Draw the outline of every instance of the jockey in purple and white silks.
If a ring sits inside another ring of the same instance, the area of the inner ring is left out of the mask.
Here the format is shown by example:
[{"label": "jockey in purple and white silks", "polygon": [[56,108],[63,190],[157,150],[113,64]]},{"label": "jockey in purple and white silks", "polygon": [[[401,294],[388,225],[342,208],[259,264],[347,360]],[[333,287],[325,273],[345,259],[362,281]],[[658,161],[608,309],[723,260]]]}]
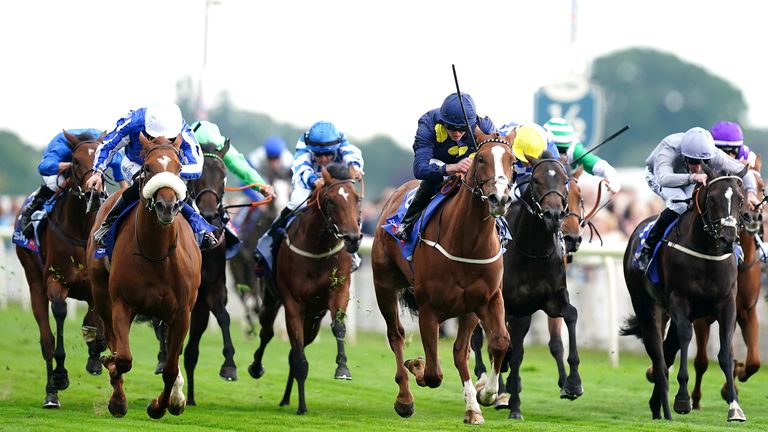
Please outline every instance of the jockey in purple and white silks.
[{"label": "jockey in purple and white silks", "polygon": [[[130,111],[127,116],[117,121],[116,128],[105,136],[104,142],[97,148],[94,164],[95,174],[88,180],[87,187],[101,190],[101,174],[119,149],[125,148],[125,157],[122,164],[122,170],[127,179],[133,180],[135,175],[140,172],[144,161],[141,157],[142,148],[138,134],[143,133],[150,139],[162,136],[172,141],[180,134],[183,141],[180,148],[182,168],[180,174],[181,180],[192,180],[201,176],[203,164],[203,156],[199,145],[189,126],[182,117],[179,107],[175,103],[153,105]],[[100,227],[94,234],[94,239],[100,246],[104,246],[104,241],[111,226],[121,213],[130,205],[139,200],[139,182],[134,182],[117,200]],[[202,236],[201,245],[203,249],[210,248],[216,244],[216,238],[212,234],[213,227],[206,222],[188,203],[183,202],[181,211],[196,234]]]},{"label": "jockey in purple and white silks", "polygon": [[710,131],[714,140],[715,146],[723,151],[730,156],[739,161],[745,161],[750,169],[754,169],[757,156],[748,146],[744,145],[744,139],[742,129],[738,123],[727,121],[721,121],[716,123],[711,127]]},{"label": "jockey in purple and white silks", "polygon": [[[33,213],[41,209],[44,203],[53,197],[55,193],[61,191],[65,179],[61,174],[71,166],[72,154],[72,148],[63,131],[57,134],[49,143],[38,166],[38,171],[42,177],[43,183],[35,193],[33,199],[21,214],[20,225],[28,238],[32,236],[30,220]],[[102,130],[91,128],[83,129],[68,129],[67,133],[75,136],[81,141],[96,140],[101,136]],[[112,171],[114,180],[123,185],[125,181],[120,166],[122,159],[122,154],[118,153],[109,165]]]},{"label": "jockey in purple and white silks", "polygon": [[665,200],[666,208],[661,212],[647,237],[636,262],[638,270],[647,271],[654,250],[669,225],[688,209],[688,203],[684,201],[691,197],[696,184],[706,184],[707,176],[702,170],[702,164],[706,163],[711,168],[716,171],[724,169],[742,177],[747,195],[748,205],[755,207],[759,205],[756,193],[756,181],[752,174],[744,165],[730,157],[717,147],[710,132],[700,127],[694,127],[683,133],[676,133],[665,137],[646,160],[646,180],[651,190]]}]

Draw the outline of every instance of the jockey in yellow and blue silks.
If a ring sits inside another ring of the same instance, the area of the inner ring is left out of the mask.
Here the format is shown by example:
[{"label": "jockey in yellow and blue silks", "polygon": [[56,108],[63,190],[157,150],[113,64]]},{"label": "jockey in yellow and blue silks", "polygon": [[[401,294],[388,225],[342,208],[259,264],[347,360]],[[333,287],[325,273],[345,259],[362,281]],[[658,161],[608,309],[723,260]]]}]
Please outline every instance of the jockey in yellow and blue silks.
[{"label": "jockey in yellow and blue silks", "polygon": [[[505,137],[512,135],[514,137],[512,143],[512,150],[516,160],[513,166],[514,177],[514,181],[521,193],[524,192],[533,168],[526,156],[537,158],[541,158],[545,151],[549,152],[552,158],[558,158],[558,152],[552,136],[542,127],[535,123],[521,124],[512,122],[506,124],[499,129],[499,133]],[[513,197],[518,197],[514,193]]]},{"label": "jockey in yellow and blue silks", "polygon": [[[472,164],[469,156],[477,150],[469,133],[468,126],[474,131],[478,130],[486,134],[496,133],[496,128],[490,118],[477,116],[474,102],[470,95],[463,93],[461,102],[457,93],[453,93],[446,98],[440,108],[431,110],[422,115],[418,122],[418,126],[413,146],[414,154],[413,170],[415,178],[422,180],[399,226],[393,235],[406,243],[410,237],[410,230],[421,212],[429,203],[438,190],[445,177],[458,173],[466,173]],[[470,125],[466,124],[461,105],[462,101]]]},{"label": "jockey in yellow and blue silks", "polygon": [[[25,230],[27,237],[31,237],[30,222],[31,216],[35,211],[40,210],[45,202],[53,197],[55,193],[62,190],[64,177],[60,174],[70,167],[72,158],[72,147],[62,131],[53,138],[48,145],[38,166],[38,171],[42,177],[43,183],[36,192],[33,199],[21,214],[20,227]],[[89,140],[94,141],[101,137],[102,131],[98,129],[88,128],[84,129],[68,129],[67,133],[75,136],[81,141]],[[114,180],[124,185],[125,181],[120,166],[123,155],[118,153],[109,165],[112,171]]]},{"label": "jockey in yellow and blue silks", "polygon": [[[132,181],[135,175],[141,171],[143,160],[141,156],[142,147],[139,138],[141,133],[151,139],[162,136],[172,140],[181,135],[182,141],[180,149],[182,166],[180,176],[185,181],[199,178],[202,172],[203,156],[200,147],[190,128],[182,117],[179,107],[174,104],[158,104],[130,111],[127,116],[118,121],[115,129],[106,135],[103,142],[97,149],[94,162],[95,174],[87,181],[86,188],[101,190],[102,184],[102,173],[119,149],[125,147],[125,157],[122,163],[122,169],[125,176]],[[127,207],[139,200],[139,182],[134,182],[117,200],[100,227],[94,234],[94,239],[98,245],[103,247],[105,238],[112,224]],[[184,202],[180,211],[189,222],[192,229],[198,236],[202,236],[201,247],[205,249],[216,245],[216,238],[211,234],[214,227],[207,223],[188,203]]]}]

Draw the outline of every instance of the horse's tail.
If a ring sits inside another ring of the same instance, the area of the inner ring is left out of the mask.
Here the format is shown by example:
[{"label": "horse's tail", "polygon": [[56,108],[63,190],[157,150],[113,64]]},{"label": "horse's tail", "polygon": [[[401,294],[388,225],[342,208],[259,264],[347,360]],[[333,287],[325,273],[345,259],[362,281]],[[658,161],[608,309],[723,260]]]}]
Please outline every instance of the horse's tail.
[{"label": "horse's tail", "polygon": [[638,319],[635,315],[630,315],[625,321],[624,325],[619,331],[619,335],[624,336],[628,336],[633,335],[639,338],[643,337],[642,336],[640,323]]},{"label": "horse's tail", "polygon": [[400,296],[400,301],[401,305],[409,310],[413,316],[418,316],[418,305],[416,301],[415,296],[413,292],[413,287],[409,286],[409,287],[403,290]]}]

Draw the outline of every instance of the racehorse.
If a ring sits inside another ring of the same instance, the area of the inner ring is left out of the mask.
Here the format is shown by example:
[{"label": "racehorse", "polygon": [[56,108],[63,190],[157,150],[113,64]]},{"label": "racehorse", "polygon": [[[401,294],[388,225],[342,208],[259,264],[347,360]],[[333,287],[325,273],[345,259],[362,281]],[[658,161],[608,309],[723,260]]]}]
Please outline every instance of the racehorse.
[{"label": "racehorse", "polygon": [[[408,370],[414,373],[418,386],[439,387],[443,377],[438,357],[437,344],[439,323],[449,318],[458,317],[458,331],[453,351],[455,365],[462,381],[465,405],[464,423],[479,424],[485,422],[478,403],[488,406],[494,402],[498,388],[497,379],[504,355],[509,345],[509,336],[504,324],[504,309],[501,288],[503,265],[501,258],[502,246],[496,230],[495,218],[504,215],[510,203],[513,157],[509,142],[497,136],[478,134],[477,151],[470,168],[454,196],[442,205],[420,234],[414,229],[413,236],[420,235],[411,262],[404,260],[398,241],[382,228],[389,216],[395,213],[407,192],[418,185],[418,181],[411,181],[401,186],[389,197],[382,210],[372,247],[372,268],[378,305],[387,325],[387,336],[396,361],[396,380],[399,388],[394,410],[402,417],[410,417],[414,411],[414,401],[408,385]],[[489,336],[489,345],[492,356],[492,367],[487,386],[476,393],[471,380],[468,365],[470,335],[480,320]],[[418,358],[404,362],[403,349],[405,335],[398,313],[398,300],[403,297],[412,311],[418,311],[420,332],[426,359]]]},{"label": "racehorse", "polygon": [[252,377],[257,379],[264,375],[262,360],[266,346],[274,335],[273,324],[281,304],[285,307],[286,323],[291,346],[289,357],[290,370],[286,387],[280,406],[289,405],[294,378],[297,383],[299,398],[297,414],[304,414],[307,410],[305,399],[305,381],[308,375],[308,363],[303,350],[317,337],[322,317],[330,310],[332,319],[331,327],[339,350],[337,358],[337,377],[341,368],[348,372],[343,344],[346,328],[344,323],[349,297],[349,290],[352,261],[351,254],[356,252],[362,239],[360,227],[361,217],[361,197],[355,187],[356,180],[351,178],[348,168],[341,164],[330,164],[321,171],[325,184],[313,191],[305,208],[297,212],[296,217],[286,230],[274,264],[275,286],[265,290],[262,310],[258,317],[261,325],[259,346],[254,354],[254,360],[248,370]]},{"label": "racehorse", "polygon": [[[112,416],[121,417],[127,412],[127,402],[123,387],[123,375],[133,367],[129,341],[130,326],[135,316],[141,314],[157,318],[167,323],[167,344],[168,360],[163,371],[164,390],[147,407],[147,414],[153,418],[163,417],[166,409],[175,416],[182,413],[186,404],[183,392],[183,379],[178,366],[178,359],[190,325],[190,316],[201,280],[201,253],[189,224],[183,217],[176,217],[186,194],[186,187],[179,175],[181,168],[180,155],[181,135],[171,141],[161,136],[150,141],[145,135],[140,134],[144,162],[139,176],[140,202],[127,212],[123,223],[116,227],[116,234],[111,258],[94,258],[96,244],[89,235],[87,258],[96,310],[103,321],[111,355],[101,358],[109,373],[113,389],[108,408]],[[95,226],[98,227],[116,198],[115,193],[98,214]]]},{"label": "racehorse", "polygon": [[[230,334],[230,316],[226,309],[227,301],[226,272],[226,255],[227,241],[225,233],[225,226],[228,219],[223,203],[223,199],[225,191],[226,169],[223,158],[229,149],[229,140],[226,140],[223,148],[219,150],[212,144],[201,144],[204,160],[202,175],[189,183],[189,194],[203,217],[211,224],[217,227],[214,233],[218,240],[217,245],[213,248],[202,252],[202,265],[201,284],[198,290],[197,300],[192,310],[189,337],[184,353],[184,365],[187,375],[187,405],[196,406],[194,395],[194,371],[199,359],[199,342],[208,325],[209,313],[213,313],[222,332],[224,361],[218,374],[227,381],[236,381],[238,377],[234,356],[235,351]],[[167,359],[165,335],[165,324],[153,321],[160,345],[160,352],[158,356],[162,360],[156,369],[156,373],[162,373]]]},{"label": "racehorse", "polygon": [[[83,188],[91,175],[95,151],[103,138],[103,134],[95,141],[63,132],[72,151],[71,166],[61,173],[65,184],[64,191],[60,193],[53,210],[42,222],[44,226],[39,231],[39,254],[22,246],[16,245],[16,254],[24,270],[29,287],[32,309],[39,328],[41,349],[47,370],[45,408],[60,408],[58,390],[65,390],[69,385],[68,373],[65,367],[64,322],[67,315],[66,298],[73,298],[87,302],[89,306],[83,321],[83,335],[87,343],[89,355],[85,369],[94,376],[102,373],[99,357],[105,346],[104,336],[97,315],[91,310],[92,302],[90,283],[84,266],[86,239],[95,219],[95,213],[100,204],[100,193],[86,193]],[[55,340],[50,326],[48,306],[49,302],[56,322],[56,336]],[[55,369],[53,365],[54,357],[56,361]]]},{"label": "racehorse", "polygon": [[[659,267],[659,284],[652,284],[645,274],[634,266],[634,256],[640,242],[639,235],[653,218],[648,218],[637,227],[630,238],[624,257],[624,273],[635,314],[629,317],[621,331],[621,335],[635,335],[642,339],[652,363],[654,388],[649,403],[653,419],[664,418],[671,421],[668,396],[668,367],[680,350],[679,387],[673,407],[676,413],[687,414],[693,409],[687,388],[688,378],[688,348],[692,335],[692,322],[700,318],[713,316],[719,322],[720,334],[719,364],[726,378],[726,401],[729,405],[727,421],[746,421],[734,387],[732,341],[736,319],[737,261],[732,248],[738,238],[738,222],[744,199],[741,178],[729,175],[717,175],[704,164],[703,168],[707,175],[706,185],[695,188],[689,209],[683,213],[659,247],[655,259]],[[662,340],[666,323],[671,320],[670,327],[665,341]]]},{"label": "racehorse", "polygon": [[[745,382],[760,369],[760,361],[758,339],[759,325],[757,311],[757,303],[760,297],[761,277],[761,258],[757,250],[756,237],[762,225],[762,212],[745,209],[741,215],[742,229],[739,236],[739,241],[743,251],[743,262],[738,265],[736,304],[736,319],[741,331],[747,350],[745,362],[735,362],[734,374],[741,382]],[[695,384],[692,393],[693,409],[700,409],[701,389],[702,378],[708,367],[707,345],[712,318],[704,318],[694,321],[694,328],[697,344],[696,356],[694,360],[695,376]],[[762,192],[764,185],[759,174],[761,167],[761,159],[758,155],[753,172],[757,181],[758,193]],[[725,383],[720,392],[725,399],[727,392]],[[738,394],[738,387],[734,387]]]}]

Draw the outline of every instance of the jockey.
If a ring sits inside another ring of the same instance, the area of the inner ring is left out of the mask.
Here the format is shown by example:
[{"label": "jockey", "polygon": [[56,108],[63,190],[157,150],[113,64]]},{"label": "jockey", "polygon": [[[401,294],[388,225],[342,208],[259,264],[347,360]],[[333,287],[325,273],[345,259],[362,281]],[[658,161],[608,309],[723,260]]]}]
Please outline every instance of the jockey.
[{"label": "jockey", "polygon": [[637,268],[641,271],[647,271],[653,252],[668,226],[687,210],[688,203],[682,200],[689,199],[696,184],[706,184],[707,176],[702,170],[702,162],[714,170],[726,170],[742,177],[750,206],[755,207],[759,205],[756,193],[756,181],[752,174],[740,163],[729,157],[721,150],[717,148],[710,132],[700,127],[694,127],[683,133],[676,133],[665,137],[646,160],[646,180],[650,188],[665,200],[667,206],[660,214],[648,235],[637,259]]},{"label": "jockey", "polygon": [[267,181],[271,184],[277,179],[291,179],[292,175],[291,167],[293,162],[293,155],[287,148],[285,143],[281,137],[277,136],[271,136],[265,140],[264,145],[249,153],[248,160],[252,167],[264,175]]},{"label": "jockey", "polygon": [[757,156],[748,146],[744,145],[743,133],[739,124],[734,122],[726,121],[721,121],[716,123],[711,127],[710,131],[714,140],[715,146],[724,151],[725,153],[746,165],[751,169],[754,169]]},{"label": "jockey", "polygon": [[[131,179],[141,171],[143,160],[141,156],[142,148],[139,137],[141,132],[150,139],[161,136],[171,140],[181,134],[182,140],[180,149],[182,166],[180,176],[185,181],[196,179],[202,174],[203,158],[201,149],[190,128],[182,117],[179,107],[175,103],[154,105],[130,111],[127,116],[117,121],[116,128],[105,137],[103,142],[97,149],[94,162],[95,173],[87,182],[86,187],[101,190],[102,184],[102,173],[119,149],[125,147],[125,157],[122,163],[122,169],[125,176]],[[94,239],[98,245],[103,247],[106,236],[112,224],[128,206],[139,200],[139,182],[134,182],[117,200],[94,235]],[[210,226],[186,201],[182,204],[181,211],[197,236],[202,236],[201,249],[212,248],[218,241],[210,230]]]},{"label": "jockey", "polygon": [[[243,154],[241,153],[230,143],[229,149],[222,159],[227,169],[228,169],[246,185],[257,183],[264,186],[254,186],[253,189],[260,192],[266,196],[274,198],[275,196],[274,188],[266,183],[259,173],[255,169],[251,167]],[[219,127],[214,123],[204,120],[193,123],[191,127],[196,139],[200,145],[212,144],[215,145],[217,150],[221,150],[228,139],[221,135]]]},{"label": "jockey", "polygon": [[[565,157],[568,164],[575,168],[579,165],[583,166],[584,170],[589,174],[605,178],[608,181],[606,185],[611,192],[618,193],[620,189],[620,185],[617,176],[616,170],[609,163],[593,153],[585,155],[586,151],[583,145],[576,136],[573,126],[566,120],[562,118],[556,117],[547,121],[543,126],[552,136],[560,155]],[[573,165],[574,160],[580,159],[577,165]]]},{"label": "jockey", "polygon": [[[420,213],[429,203],[446,177],[458,173],[466,174],[472,164],[469,156],[474,154],[476,149],[467,128],[487,134],[493,134],[497,129],[489,117],[478,117],[473,99],[470,95],[463,93],[460,101],[457,93],[453,93],[445,99],[440,108],[433,109],[420,116],[413,146],[414,154],[413,170],[415,178],[422,180],[399,226],[393,235],[405,242],[409,241],[411,228],[418,218]],[[466,111],[467,125],[461,106],[462,102]]]},{"label": "jockey", "polygon": [[532,172],[533,168],[526,156],[536,158],[541,158],[545,151],[549,152],[551,157],[555,158],[557,154],[557,148],[551,135],[544,128],[539,125],[534,123],[526,124],[518,124],[513,122],[504,125],[499,130],[500,134],[505,137],[514,134],[512,145],[512,150],[516,160],[513,166],[514,177],[514,181],[521,193],[525,191],[530,176]]},{"label": "jockey", "polygon": [[[360,149],[349,142],[345,134],[337,130],[335,125],[327,121],[320,121],[315,124],[298,139],[296,150],[292,165],[292,191],[288,204],[275,221],[265,236],[272,237],[272,245],[278,245],[282,240],[282,236],[290,215],[304,206],[314,188],[324,185],[324,180],[320,173],[323,167],[331,163],[343,163],[350,168],[352,177],[356,179],[362,178],[364,163]],[[353,256],[353,270],[359,266],[360,258],[356,252]]]},{"label": "jockey", "polygon": [[[65,186],[64,182],[65,178],[61,174],[71,166],[72,154],[72,147],[62,131],[53,138],[48,145],[38,166],[38,170],[43,179],[43,183],[34,194],[34,197],[21,214],[20,226],[24,231],[26,237],[31,237],[32,233],[31,217],[33,213],[41,209],[44,203]],[[67,133],[76,136],[80,141],[97,140],[102,134],[101,130],[90,128],[86,129],[68,129]],[[119,153],[109,165],[112,170],[114,179],[123,187],[127,186],[120,167],[123,156]]]}]

